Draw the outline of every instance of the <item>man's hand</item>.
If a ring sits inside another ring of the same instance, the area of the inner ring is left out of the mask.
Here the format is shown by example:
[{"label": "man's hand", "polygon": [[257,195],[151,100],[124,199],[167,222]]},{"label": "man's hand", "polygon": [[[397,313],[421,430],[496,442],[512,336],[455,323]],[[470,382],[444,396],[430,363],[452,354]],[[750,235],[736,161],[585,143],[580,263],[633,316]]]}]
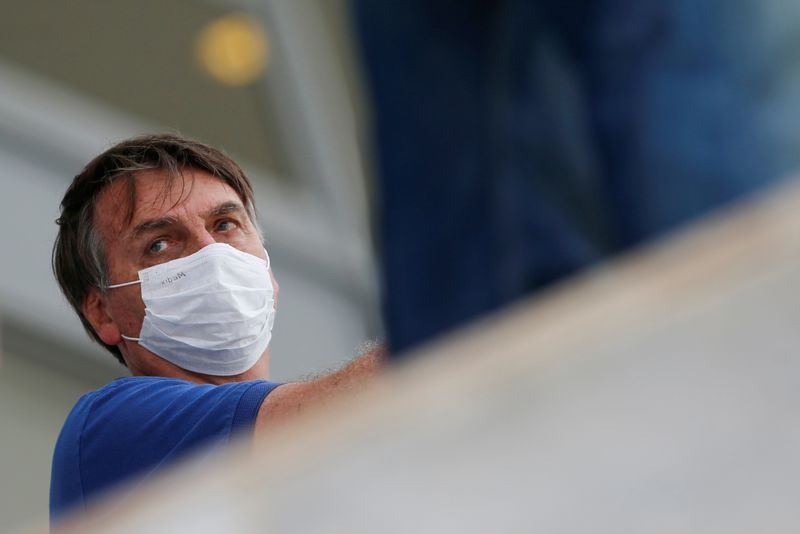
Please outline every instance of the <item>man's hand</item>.
[{"label": "man's hand", "polygon": [[386,348],[381,345],[374,345],[355,360],[340,370],[318,379],[302,382],[284,384],[272,391],[261,405],[255,424],[255,433],[257,439],[277,422],[294,417],[301,413],[320,405],[341,394],[356,390],[364,385],[380,373],[386,362]]}]

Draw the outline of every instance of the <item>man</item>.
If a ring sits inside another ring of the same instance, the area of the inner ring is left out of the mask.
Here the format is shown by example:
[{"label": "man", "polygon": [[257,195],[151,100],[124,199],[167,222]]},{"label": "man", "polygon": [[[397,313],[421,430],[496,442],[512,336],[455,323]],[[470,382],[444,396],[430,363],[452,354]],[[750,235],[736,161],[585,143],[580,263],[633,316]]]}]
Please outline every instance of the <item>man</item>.
[{"label": "man", "polygon": [[51,487],[51,518],[82,507],[97,494],[136,475],[148,474],[201,445],[226,441],[238,430],[258,435],[275,423],[369,379],[379,371],[384,357],[379,349],[366,354],[337,373],[312,381],[279,385],[268,381],[269,343],[278,290],[256,219],[251,184],[237,164],[219,151],[197,142],[171,135],[137,137],[120,143],[95,158],[77,175],[62,200],[53,264],[58,283],[89,334],[130,370],[131,374],[81,398],[65,422],[54,453]]}]

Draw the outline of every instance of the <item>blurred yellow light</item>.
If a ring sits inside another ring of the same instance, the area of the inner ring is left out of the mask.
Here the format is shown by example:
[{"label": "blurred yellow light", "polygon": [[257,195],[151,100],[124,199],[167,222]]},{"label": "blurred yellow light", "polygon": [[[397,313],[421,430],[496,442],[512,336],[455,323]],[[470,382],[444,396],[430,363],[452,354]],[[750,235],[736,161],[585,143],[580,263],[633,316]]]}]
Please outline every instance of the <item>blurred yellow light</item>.
[{"label": "blurred yellow light", "polygon": [[199,62],[210,75],[221,83],[232,86],[242,86],[253,82],[263,74],[269,60],[269,46],[266,34],[261,26],[253,17],[240,13],[233,13],[219,18],[207,25],[200,33],[196,41],[196,55]]}]

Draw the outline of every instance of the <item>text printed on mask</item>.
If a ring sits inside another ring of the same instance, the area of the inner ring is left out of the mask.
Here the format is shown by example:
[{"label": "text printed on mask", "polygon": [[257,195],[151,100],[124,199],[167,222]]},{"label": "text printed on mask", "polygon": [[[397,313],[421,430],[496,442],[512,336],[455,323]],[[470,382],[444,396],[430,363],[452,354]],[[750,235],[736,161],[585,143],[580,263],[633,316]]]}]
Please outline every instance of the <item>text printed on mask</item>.
[{"label": "text printed on mask", "polygon": [[181,271],[172,276],[170,276],[162,280],[161,285],[164,286],[172,283],[182,278],[183,278],[187,277],[185,273]]}]

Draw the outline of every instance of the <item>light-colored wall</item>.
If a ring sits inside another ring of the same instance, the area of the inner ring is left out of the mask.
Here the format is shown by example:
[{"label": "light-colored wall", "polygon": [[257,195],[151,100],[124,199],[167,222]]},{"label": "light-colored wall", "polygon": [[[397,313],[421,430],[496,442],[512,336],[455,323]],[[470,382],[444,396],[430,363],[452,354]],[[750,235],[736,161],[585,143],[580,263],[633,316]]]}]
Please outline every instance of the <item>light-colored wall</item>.
[{"label": "light-colored wall", "polygon": [[51,459],[54,445],[62,423],[75,401],[95,384],[90,380],[82,380],[76,376],[66,374],[30,358],[21,357],[5,351],[0,362],[0,482],[0,531],[11,530],[33,520],[41,520],[47,516]]}]

